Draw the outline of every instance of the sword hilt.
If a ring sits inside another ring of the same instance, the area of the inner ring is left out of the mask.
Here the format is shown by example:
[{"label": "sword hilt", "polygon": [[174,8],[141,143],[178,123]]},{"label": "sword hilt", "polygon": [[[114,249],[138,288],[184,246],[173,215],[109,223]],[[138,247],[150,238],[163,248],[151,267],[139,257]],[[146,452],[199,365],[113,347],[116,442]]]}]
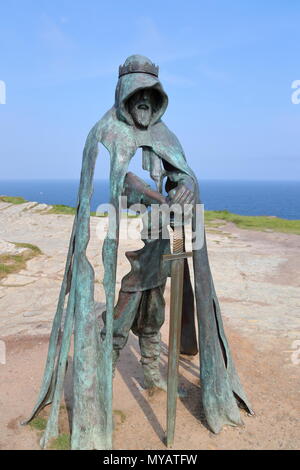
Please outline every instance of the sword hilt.
[{"label": "sword hilt", "polygon": [[183,226],[176,226],[174,227],[173,236],[173,253],[176,254],[183,253],[184,249],[184,233]]},{"label": "sword hilt", "polygon": [[184,226],[182,225],[175,225],[173,228],[173,251],[172,253],[163,255],[163,260],[166,261],[171,261],[184,258],[188,258],[192,256],[192,252],[185,252],[184,249],[185,236],[184,233]]}]

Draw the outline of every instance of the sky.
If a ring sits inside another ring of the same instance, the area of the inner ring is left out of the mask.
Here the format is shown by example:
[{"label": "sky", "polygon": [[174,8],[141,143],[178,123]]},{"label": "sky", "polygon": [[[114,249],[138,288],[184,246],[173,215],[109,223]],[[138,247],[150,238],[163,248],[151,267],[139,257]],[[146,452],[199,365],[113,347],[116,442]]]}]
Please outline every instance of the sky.
[{"label": "sky", "polygon": [[[300,180],[300,104],[292,104],[292,83],[300,78],[300,0],[185,0],[169,0],[145,2],[134,0],[120,1],[84,0],[0,0],[0,80],[6,84],[6,104],[0,104],[0,179],[78,179],[80,174],[82,150],[89,130],[113,104],[119,66],[131,54],[144,54],[160,67],[160,78],[169,98],[169,106],[163,119],[180,140],[190,165],[200,179]],[[95,178],[107,178],[109,173],[109,158],[107,152],[100,148]],[[134,157],[131,170],[139,173],[141,158],[139,154]]]}]

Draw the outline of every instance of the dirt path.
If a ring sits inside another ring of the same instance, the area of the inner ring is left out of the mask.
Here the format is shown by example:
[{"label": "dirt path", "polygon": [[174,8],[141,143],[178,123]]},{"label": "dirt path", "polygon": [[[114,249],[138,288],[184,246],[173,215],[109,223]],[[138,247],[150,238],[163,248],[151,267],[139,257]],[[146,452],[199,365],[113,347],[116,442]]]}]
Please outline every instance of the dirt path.
[{"label": "dirt path", "polygon": [[[187,398],[179,400],[174,449],[299,449],[300,445],[300,306],[299,298],[300,274],[299,252],[300,236],[239,230],[228,224],[219,231],[208,234],[209,253],[217,290],[221,304],[226,331],[241,379],[256,413],[255,417],[243,416],[245,426],[240,428],[227,427],[216,437],[206,428],[201,409],[198,370],[199,358],[181,358],[180,381],[187,391]],[[47,351],[48,339],[64,267],[64,263],[72,220],[72,216],[45,215],[28,211],[9,217],[0,207],[0,238],[9,241],[33,243],[40,247],[44,254],[28,262],[26,271],[8,276],[0,286],[0,338],[6,345],[6,364],[0,364],[0,449],[39,449],[37,432],[28,427],[20,427],[18,423],[29,414],[38,394]],[[116,421],[113,446],[117,449],[165,449],[164,443],[166,396],[162,393],[149,399],[142,386],[142,376],[137,338],[132,335],[120,358],[114,384],[114,406]],[[93,217],[89,255],[95,267],[97,280],[101,280],[101,243],[96,236],[96,221]],[[128,270],[128,264],[123,258],[124,252],[136,246],[132,240],[121,245],[118,281]],[[162,329],[163,338],[162,371],[166,375],[166,352],[168,325],[167,320]],[[99,312],[103,307],[103,293],[101,283],[96,283],[96,296]],[[169,299],[169,285],[166,291],[167,306]]]}]

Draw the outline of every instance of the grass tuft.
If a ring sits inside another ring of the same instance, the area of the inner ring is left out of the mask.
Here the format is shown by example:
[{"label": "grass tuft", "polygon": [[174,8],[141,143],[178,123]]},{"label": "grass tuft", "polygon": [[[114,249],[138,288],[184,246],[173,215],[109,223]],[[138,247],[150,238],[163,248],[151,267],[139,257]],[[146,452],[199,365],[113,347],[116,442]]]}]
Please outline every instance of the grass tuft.
[{"label": "grass tuft", "polygon": [[26,200],[22,197],[18,197],[4,196],[0,196],[0,202],[5,202],[13,204],[22,204],[28,202],[27,200]]},{"label": "grass tuft", "polygon": [[118,417],[119,417],[121,424],[122,424],[126,421],[126,417],[125,413],[121,410],[115,409],[114,411],[113,409],[113,414]]},{"label": "grass tuft", "polygon": [[70,450],[71,446],[71,443],[70,434],[64,433],[62,434],[61,434],[56,438],[52,440],[49,446],[49,449],[56,450]]},{"label": "grass tuft", "polygon": [[75,215],[76,213],[76,208],[64,205],[53,205],[51,209],[46,213],[49,214],[60,214],[71,215]]},{"label": "grass tuft", "polygon": [[41,250],[36,246],[31,244],[25,243],[13,243],[17,246],[26,248],[26,250],[19,254],[14,255],[10,254],[4,254],[0,255],[0,280],[7,276],[9,274],[16,273],[26,268],[26,262],[33,258],[42,254]]},{"label": "grass tuft", "polygon": [[36,255],[42,254],[42,252],[38,246],[28,243],[20,243],[14,242],[14,244],[15,246],[25,248],[30,250]]},{"label": "grass tuft", "polygon": [[[226,210],[221,210],[219,211],[205,211],[205,221],[208,227],[214,228],[212,227],[218,228],[222,225],[222,221],[227,222],[231,222],[241,228],[262,231],[270,231],[296,234],[300,235],[300,220],[291,220],[267,216],[245,216],[231,213]],[[46,213],[49,214],[55,214],[76,215],[76,208],[64,205],[53,205],[51,210]],[[22,197],[0,196],[0,202],[7,202],[13,204],[21,204],[29,202]],[[91,212],[91,216],[107,217],[109,213],[105,212],[101,213]],[[122,217],[135,218],[140,215],[128,212],[127,214],[122,214]],[[0,279],[1,277],[1,272],[7,272],[7,268],[2,266],[0,261]],[[39,254],[32,248],[33,247],[27,247],[32,249],[35,254]]]},{"label": "grass tuft", "polygon": [[300,220],[291,220],[285,219],[269,216],[245,216],[231,213],[226,210],[221,211],[205,211],[205,222],[210,226],[217,226],[214,224],[221,220],[228,222],[232,222],[240,228],[261,231],[270,231],[296,234],[300,235]]},{"label": "grass tuft", "polygon": [[46,429],[47,421],[47,419],[42,417],[36,417],[29,423],[31,428],[35,429],[39,431],[42,431]]}]

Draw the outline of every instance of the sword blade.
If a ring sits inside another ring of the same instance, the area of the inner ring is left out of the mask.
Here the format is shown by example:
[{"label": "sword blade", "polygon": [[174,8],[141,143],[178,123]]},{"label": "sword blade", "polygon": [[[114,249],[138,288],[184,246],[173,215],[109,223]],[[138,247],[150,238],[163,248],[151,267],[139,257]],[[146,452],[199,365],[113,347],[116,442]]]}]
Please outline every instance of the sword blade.
[{"label": "sword blade", "polygon": [[180,348],[181,326],[183,288],[184,266],[184,258],[179,259],[175,259],[172,261],[171,272],[171,288],[170,311],[169,343],[168,364],[168,376],[167,399],[167,447],[172,446],[174,439],[176,416],[177,388],[178,390],[178,372]]}]

